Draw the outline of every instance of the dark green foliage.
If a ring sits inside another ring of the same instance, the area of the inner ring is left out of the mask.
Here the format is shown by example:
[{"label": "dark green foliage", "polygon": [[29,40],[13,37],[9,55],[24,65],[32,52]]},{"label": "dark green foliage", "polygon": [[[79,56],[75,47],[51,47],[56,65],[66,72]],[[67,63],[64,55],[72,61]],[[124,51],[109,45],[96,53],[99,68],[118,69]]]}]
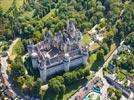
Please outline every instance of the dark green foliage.
[{"label": "dark green foliage", "polygon": [[123,93],[119,90],[117,90],[115,89],[110,87],[109,89],[108,87],[108,93],[109,97],[113,100],[119,100],[121,98],[122,94]]},{"label": "dark green foliage", "polygon": [[65,93],[66,89],[66,88],[63,82],[64,82],[64,78],[62,76],[58,76],[54,78],[53,77],[50,81],[49,79],[48,86],[49,84],[49,89],[56,94],[60,95],[61,96]]},{"label": "dark green foliage", "polygon": [[85,70],[81,69],[77,71],[68,72],[66,73],[62,76],[58,76],[54,78],[50,79],[48,83],[49,89],[48,91],[50,91],[54,93],[56,97],[57,94],[59,97],[60,97],[64,96],[63,95],[66,91],[66,87],[71,86],[69,85],[73,84],[78,81],[84,79],[82,78],[86,78],[89,74],[90,76],[89,70]]},{"label": "dark green foliage", "polygon": [[86,78],[87,75],[88,77],[89,73],[90,75],[89,70],[83,70],[79,69],[81,70],[70,72],[68,72],[63,75],[65,82],[65,84],[69,85],[76,82],[77,81],[83,78]]},{"label": "dark green foliage", "polygon": [[20,76],[24,76],[25,74],[25,68],[23,64],[22,60],[20,56],[17,56],[13,62],[11,64],[11,74],[13,78],[13,82],[14,80],[16,83],[16,78],[18,78]]},{"label": "dark green foliage", "polygon": [[34,95],[39,96],[41,86],[43,85],[43,81],[42,80],[38,78],[35,82],[34,86],[32,87],[32,91]]},{"label": "dark green foliage", "polygon": [[100,61],[104,61],[104,53],[102,49],[98,51],[97,54],[97,60]]},{"label": "dark green foliage", "polygon": [[29,25],[25,27],[24,30],[24,35],[27,37],[32,36],[32,35],[34,31],[34,27],[31,25]]},{"label": "dark green foliage", "polygon": [[104,51],[104,55],[105,55],[109,52],[109,48],[107,44],[105,43],[102,44],[102,48]]},{"label": "dark green foliage", "polygon": [[131,32],[125,40],[125,44],[128,45],[132,46],[134,49],[134,32],[132,32],[132,34]]}]

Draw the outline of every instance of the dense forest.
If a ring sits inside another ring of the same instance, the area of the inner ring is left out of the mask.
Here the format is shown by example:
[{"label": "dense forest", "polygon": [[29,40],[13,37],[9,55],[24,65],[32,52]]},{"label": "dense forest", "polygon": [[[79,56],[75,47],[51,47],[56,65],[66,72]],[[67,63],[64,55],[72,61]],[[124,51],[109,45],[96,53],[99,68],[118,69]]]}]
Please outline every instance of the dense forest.
[{"label": "dense forest", "polygon": [[129,0],[63,0],[24,0],[23,5],[18,8],[17,9],[16,1],[18,0],[14,0],[11,6],[7,11],[3,11],[1,6],[0,11],[0,18],[1,22],[0,35],[0,40],[8,40],[13,39],[18,36],[26,38],[31,38],[36,42],[41,40],[41,37],[45,30],[48,29],[54,32],[60,29],[60,30],[64,31],[66,27],[66,21],[71,19],[82,32],[85,32],[91,29],[94,25],[99,24],[100,24],[100,28],[105,26],[107,28],[108,34],[114,34],[114,36],[123,38],[125,34],[126,35],[134,30],[134,23],[132,20],[134,17],[134,6],[133,1]]}]

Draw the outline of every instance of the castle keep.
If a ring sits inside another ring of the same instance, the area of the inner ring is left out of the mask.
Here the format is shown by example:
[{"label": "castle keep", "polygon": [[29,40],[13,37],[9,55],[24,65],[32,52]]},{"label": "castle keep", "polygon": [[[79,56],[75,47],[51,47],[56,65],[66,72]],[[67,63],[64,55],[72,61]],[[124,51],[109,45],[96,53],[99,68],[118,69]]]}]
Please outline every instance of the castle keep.
[{"label": "castle keep", "polygon": [[44,34],[44,40],[34,45],[30,40],[27,44],[27,46],[28,52],[31,57],[32,63],[33,68],[39,70],[41,79],[45,81],[46,80],[48,76],[53,75],[62,71],[66,71],[65,72],[70,70],[70,68],[76,67],[82,64],[84,65],[87,63],[88,55],[88,51],[86,47],[82,47],[80,43],[81,39],[81,32],[75,28],[75,26],[72,22],[68,22],[67,24],[67,28],[66,32],[62,33],[61,31],[56,32],[54,37],[53,35],[52,37],[52,33],[49,31]]}]

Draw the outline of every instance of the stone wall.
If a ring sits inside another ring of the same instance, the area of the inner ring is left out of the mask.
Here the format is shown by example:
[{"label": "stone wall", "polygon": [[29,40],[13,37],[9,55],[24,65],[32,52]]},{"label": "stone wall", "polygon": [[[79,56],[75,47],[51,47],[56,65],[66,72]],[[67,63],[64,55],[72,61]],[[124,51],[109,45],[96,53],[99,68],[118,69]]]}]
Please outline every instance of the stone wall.
[{"label": "stone wall", "polygon": [[[53,66],[49,66],[47,69],[47,76],[49,76],[57,73],[61,71],[64,71],[64,63],[60,63],[58,64],[57,64]],[[69,68],[70,67],[73,67],[83,64],[83,56],[78,56],[80,57],[74,58],[69,62],[70,64]]]}]

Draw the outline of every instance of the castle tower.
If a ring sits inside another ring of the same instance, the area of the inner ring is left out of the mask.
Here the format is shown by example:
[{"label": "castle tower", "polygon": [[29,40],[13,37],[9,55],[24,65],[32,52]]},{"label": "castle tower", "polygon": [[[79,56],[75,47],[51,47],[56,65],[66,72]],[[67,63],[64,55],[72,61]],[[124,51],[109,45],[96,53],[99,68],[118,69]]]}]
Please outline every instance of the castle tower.
[{"label": "castle tower", "polygon": [[44,42],[46,46],[46,49],[50,50],[49,49],[51,48],[52,40],[52,33],[49,31],[45,33],[44,36]]},{"label": "castle tower", "polygon": [[87,47],[86,47],[82,49],[83,59],[83,65],[86,65],[87,64],[88,56],[88,51]]},{"label": "castle tower", "polygon": [[31,55],[33,51],[34,45],[32,41],[28,41],[27,44],[27,50],[29,54],[30,55]]},{"label": "castle tower", "polygon": [[82,34],[78,29],[76,32],[76,42],[79,43],[80,43],[82,35]]},{"label": "castle tower", "polygon": [[67,33],[71,36],[69,37],[74,38],[75,36],[76,29],[74,23],[73,22],[69,22],[68,20],[67,25]]},{"label": "castle tower", "polygon": [[70,61],[69,54],[66,53],[65,55],[64,62],[64,70],[65,72],[69,71]]},{"label": "castle tower", "polygon": [[38,68],[38,54],[35,52],[34,51],[31,55],[32,65],[34,69]]},{"label": "castle tower", "polygon": [[39,68],[40,76],[43,81],[46,81],[47,77],[47,73],[46,69],[47,71],[46,61],[42,61],[44,62],[40,62]]}]

